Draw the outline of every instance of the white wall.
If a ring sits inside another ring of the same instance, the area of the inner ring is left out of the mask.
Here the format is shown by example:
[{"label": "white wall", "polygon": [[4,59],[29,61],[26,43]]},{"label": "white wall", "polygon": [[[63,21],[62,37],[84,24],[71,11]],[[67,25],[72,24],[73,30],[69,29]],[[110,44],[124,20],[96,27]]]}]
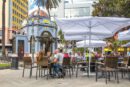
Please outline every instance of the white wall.
[{"label": "white wall", "polygon": [[[58,8],[54,9],[51,10],[50,13],[51,11],[51,16],[54,16],[54,14],[56,18],[57,17],[62,18],[66,16],[67,17],[74,17],[72,16],[80,17],[80,13],[81,14],[83,14],[81,16],[91,16],[92,14],[93,9],[92,5],[94,1],[98,1],[99,0],[62,0],[62,2],[60,3]],[[66,3],[63,2],[65,1]],[[82,10],[82,13],[81,12]]]}]

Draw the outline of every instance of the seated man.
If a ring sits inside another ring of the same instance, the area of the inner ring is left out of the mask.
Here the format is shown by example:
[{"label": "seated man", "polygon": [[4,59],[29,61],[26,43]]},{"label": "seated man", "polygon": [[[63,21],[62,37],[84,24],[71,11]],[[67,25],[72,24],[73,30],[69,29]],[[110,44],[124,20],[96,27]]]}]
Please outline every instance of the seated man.
[{"label": "seated man", "polygon": [[54,71],[54,75],[55,75],[59,77],[63,76],[62,75],[62,67],[63,57],[62,48],[61,50],[60,48],[59,53],[55,54],[57,55],[53,57],[55,57],[54,60],[54,66],[53,64]]}]

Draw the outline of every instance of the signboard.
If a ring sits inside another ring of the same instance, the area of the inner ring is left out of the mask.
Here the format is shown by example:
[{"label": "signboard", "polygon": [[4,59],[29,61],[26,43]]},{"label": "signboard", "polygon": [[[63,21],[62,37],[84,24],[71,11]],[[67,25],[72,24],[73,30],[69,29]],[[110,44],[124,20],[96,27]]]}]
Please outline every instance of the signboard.
[{"label": "signboard", "polygon": [[43,23],[48,24],[50,24],[50,21],[46,19],[45,20],[44,18]]}]

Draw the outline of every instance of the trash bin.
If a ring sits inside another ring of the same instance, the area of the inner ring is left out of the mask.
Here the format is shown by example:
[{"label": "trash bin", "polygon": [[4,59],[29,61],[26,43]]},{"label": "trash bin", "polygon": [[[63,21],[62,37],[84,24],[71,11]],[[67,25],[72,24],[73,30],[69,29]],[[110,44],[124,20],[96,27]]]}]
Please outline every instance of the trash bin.
[{"label": "trash bin", "polygon": [[11,69],[18,69],[18,68],[19,62],[18,64],[19,60],[18,57],[13,55],[12,57],[11,55]]},{"label": "trash bin", "polygon": [[18,69],[18,57],[11,57],[11,69]]}]

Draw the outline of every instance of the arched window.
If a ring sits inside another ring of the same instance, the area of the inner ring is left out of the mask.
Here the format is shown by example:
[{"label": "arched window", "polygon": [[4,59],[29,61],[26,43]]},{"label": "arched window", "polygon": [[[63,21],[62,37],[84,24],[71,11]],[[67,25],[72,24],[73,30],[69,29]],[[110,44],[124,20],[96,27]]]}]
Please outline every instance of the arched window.
[{"label": "arched window", "polygon": [[[41,49],[42,47],[45,51],[46,52],[50,51],[51,53],[52,49],[52,38],[51,40],[52,36],[51,33],[47,31],[44,31],[41,35],[41,47],[42,45]],[[44,44],[45,47],[43,47]]]}]

